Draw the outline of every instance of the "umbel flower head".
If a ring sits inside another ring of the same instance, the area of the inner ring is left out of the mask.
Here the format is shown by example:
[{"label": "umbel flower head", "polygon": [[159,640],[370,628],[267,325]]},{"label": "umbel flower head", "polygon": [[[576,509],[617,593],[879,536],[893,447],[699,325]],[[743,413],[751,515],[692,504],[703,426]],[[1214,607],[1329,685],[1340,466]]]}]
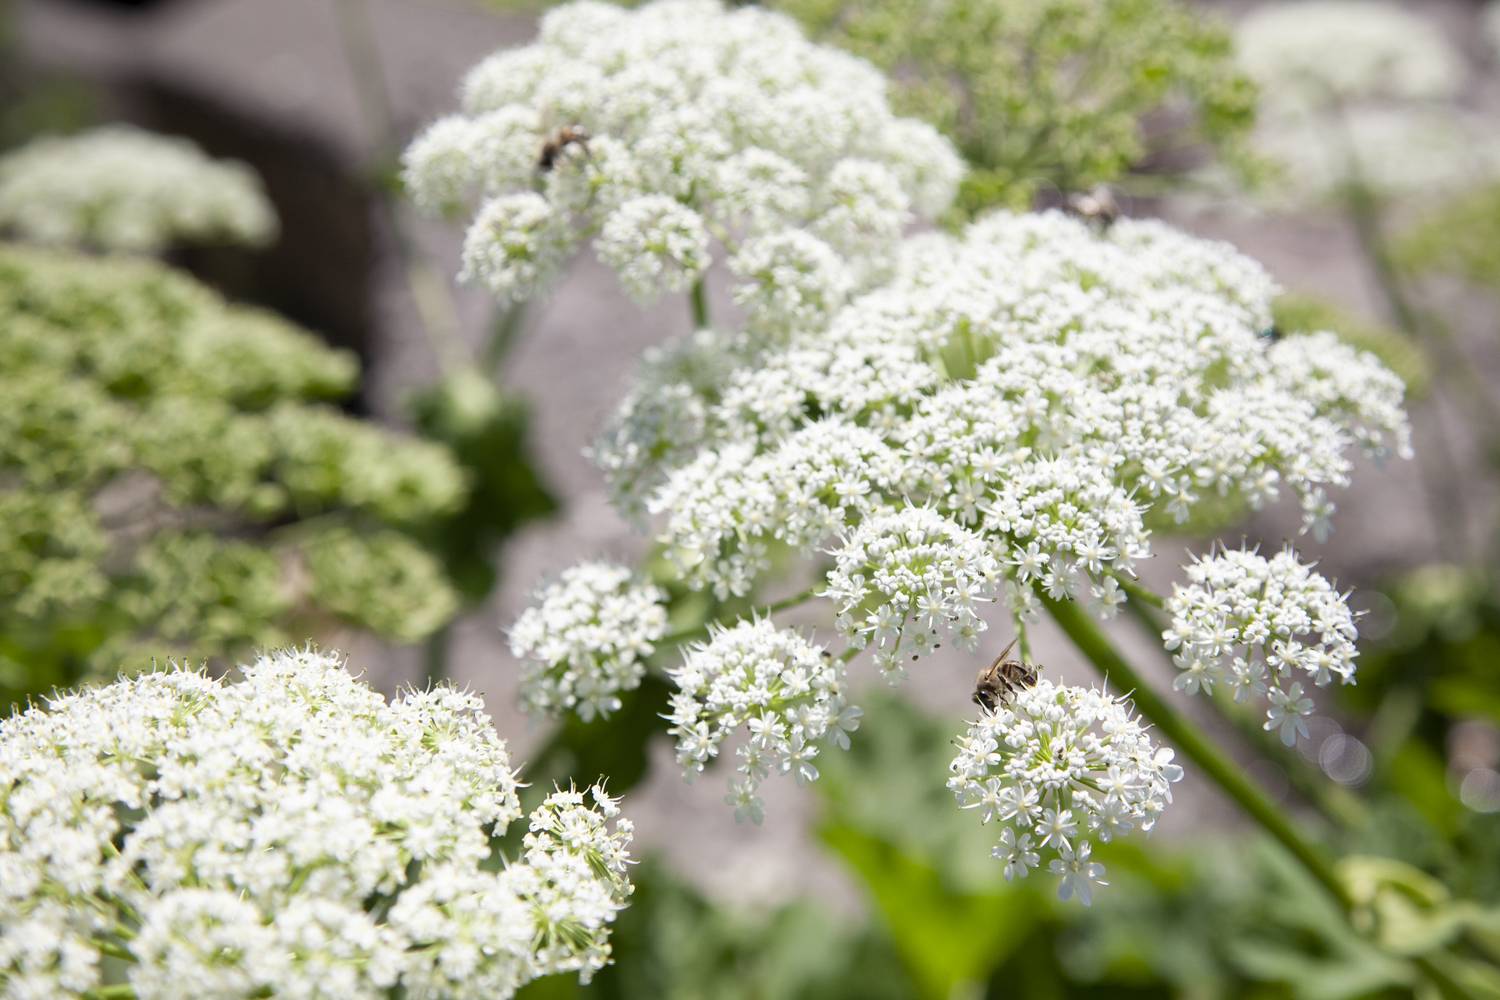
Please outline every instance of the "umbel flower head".
[{"label": "umbel flower head", "polygon": [[1336,679],[1344,684],[1354,683],[1357,629],[1344,595],[1289,549],[1268,559],[1251,550],[1224,550],[1196,560],[1187,567],[1187,583],[1175,585],[1168,604],[1172,627],[1162,635],[1168,650],[1176,651],[1175,662],[1181,671],[1173,686],[1186,692],[1210,691],[1216,682],[1228,685],[1238,701],[1255,694],[1269,700],[1265,730],[1278,730],[1282,741],[1289,746],[1308,734],[1304,718],[1313,711],[1313,700],[1304,696],[1304,684],[1321,687]]},{"label": "umbel flower head", "polygon": [[557,581],[538,591],[535,604],[520,616],[510,631],[511,653],[524,663],[521,681],[521,698],[528,711],[556,715],[575,710],[585,722],[620,708],[619,693],[637,688],[645,674],[645,662],[666,630],[665,592],[637,578],[628,568],[604,563],[583,563],[565,570]]},{"label": "umbel flower head", "polygon": [[738,777],[732,781],[728,801],[736,807],[737,816],[760,821],[764,811],[756,791],[761,781],[773,772],[794,774],[800,783],[818,778],[815,760],[824,744],[831,743],[845,749],[862,713],[845,701],[843,663],[795,632],[780,629],[767,620],[744,621],[714,633],[706,643],[691,648],[670,675],[678,689],[672,700],[669,731],[677,740],[677,756],[690,778],[718,754],[724,741],[743,728],[744,741],[736,748]]},{"label": "umbel flower head", "polygon": [[950,769],[949,786],[963,808],[979,811],[982,823],[997,822],[1001,830],[993,855],[1004,863],[1006,879],[1022,878],[1045,861],[1049,870],[1059,876],[1059,896],[1065,900],[1075,896],[1088,905],[1094,884],[1103,884],[1104,866],[1092,859],[1093,844],[1108,842],[1116,835],[1137,829],[1148,833],[1172,798],[1171,785],[1183,776],[1171,749],[1156,747],[1124,701],[1097,690],[1055,684],[1045,679],[1024,688],[970,725]]},{"label": "umbel flower head", "polygon": [[0,976],[12,996],[84,997],[107,985],[126,984],[141,998],[294,996],[301,997],[505,997],[539,975],[576,970],[585,979],[609,959],[609,926],[628,896],[630,824],[603,790],[555,792],[532,814],[517,858],[498,856],[493,843],[523,816],[509,757],[477,698],[447,687],[411,692],[390,703],[347,672],[337,656],[308,649],[263,655],[233,684],[184,668],[146,674],[54,698],[0,724]]},{"label": "umbel flower head", "polygon": [[193,143],[115,124],[72,136],[42,138],[0,159],[0,228],[29,241],[115,251],[155,253],[176,243],[217,241],[258,246],[276,238],[278,220],[257,176],[244,163],[211,160]]},{"label": "umbel flower head", "polygon": [[1355,446],[1379,456],[1410,451],[1400,381],[1374,358],[1323,334],[1274,342],[1264,336],[1275,285],[1259,266],[1222,244],[1192,238],[1156,223],[1123,220],[1102,233],[1062,214],[1001,214],[972,225],[961,237],[925,236],[910,241],[891,282],[840,309],[829,326],[768,345],[721,335],[696,336],[655,356],[593,452],[624,511],[658,513],[666,550],[690,583],[737,595],[751,592],[780,548],[829,550],[835,567],[826,580],[846,635],[905,657],[945,633],[966,644],[984,627],[971,608],[997,597],[1026,614],[1041,589],[1054,599],[1083,599],[1107,614],[1123,599],[1114,578],[1149,552],[1149,525],[1184,518],[1207,496],[1226,496],[1255,507],[1288,493],[1300,502],[1308,530],[1326,531],[1333,507],[1328,490],[1347,484]]},{"label": "umbel flower head", "polygon": [[464,252],[464,277],[486,285],[502,302],[524,301],[540,293],[578,245],[592,237],[599,259],[616,272],[627,293],[642,302],[690,288],[714,260],[717,241],[740,284],[735,293],[757,329],[772,334],[822,323],[854,287],[881,278],[907,222],[940,212],[951,200],[963,167],[947,140],[921,122],[892,115],[880,73],[856,58],[807,41],[790,18],[751,7],[730,11],[714,0],[658,0],[633,10],[582,0],[546,13],[537,43],[496,53],[471,70],[461,89],[461,111],[436,121],[410,144],[404,158],[406,184],[417,203],[431,209],[472,215]]}]

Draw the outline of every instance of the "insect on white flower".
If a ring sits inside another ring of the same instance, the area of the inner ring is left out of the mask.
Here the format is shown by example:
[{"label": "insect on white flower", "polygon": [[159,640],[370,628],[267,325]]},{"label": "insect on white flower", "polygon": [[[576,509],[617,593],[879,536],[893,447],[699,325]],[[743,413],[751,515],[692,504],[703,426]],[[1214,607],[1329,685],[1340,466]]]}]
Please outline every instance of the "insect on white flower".
[{"label": "insect on white flower", "polygon": [[962,808],[980,810],[982,820],[1003,825],[993,855],[1004,863],[1006,879],[1021,878],[1047,858],[1049,871],[1059,876],[1059,896],[1065,900],[1075,896],[1088,906],[1094,884],[1103,884],[1104,866],[1091,859],[1092,845],[1133,829],[1149,832],[1172,799],[1171,787],[1183,774],[1170,749],[1157,747],[1128,709],[1128,702],[1095,690],[1057,684],[1041,678],[1033,686],[1020,688],[969,726],[950,768],[949,786]]}]

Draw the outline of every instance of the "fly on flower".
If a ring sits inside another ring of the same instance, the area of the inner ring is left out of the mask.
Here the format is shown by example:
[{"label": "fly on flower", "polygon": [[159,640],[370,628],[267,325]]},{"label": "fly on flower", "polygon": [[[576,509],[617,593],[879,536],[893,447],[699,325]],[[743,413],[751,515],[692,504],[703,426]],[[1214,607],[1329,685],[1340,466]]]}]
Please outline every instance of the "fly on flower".
[{"label": "fly on flower", "polygon": [[577,145],[586,158],[591,155],[588,144],[590,136],[587,130],[578,125],[569,125],[561,128],[543,143],[537,162],[538,172],[545,173],[551,171],[561,157],[570,146]]},{"label": "fly on flower", "polygon": [[990,665],[978,674],[972,700],[987,712],[993,713],[998,705],[1011,698],[1017,690],[1035,685],[1038,678],[1038,669],[1035,665],[1008,658],[1019,640],[1017,636]]}]

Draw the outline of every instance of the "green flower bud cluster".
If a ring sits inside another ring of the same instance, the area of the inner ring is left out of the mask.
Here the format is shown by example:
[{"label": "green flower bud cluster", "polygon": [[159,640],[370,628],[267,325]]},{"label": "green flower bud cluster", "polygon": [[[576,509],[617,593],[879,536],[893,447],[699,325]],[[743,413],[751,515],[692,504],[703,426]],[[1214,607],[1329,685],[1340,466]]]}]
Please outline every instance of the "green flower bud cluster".
[{"label": "green flower bud cluster", "polygon": [[955,0],[941,4],[919,0],[777,0],[776,6],[801,19],[815,37],[851,50],[890,72],[895,110],[931,121],[953,139],[972,168],[959,191],[958,208],[969,216],[992,204],[1026,207],[1038,193],[1079,191],[1116,180],[1150,160],[1152,172],[1185,170],[1195,164],[1172,161],[1188,148],[1212,149],[1232,167],[1247,169],[1254,164],[1243,146],[1254,117],[1255,87],[1234,65],[1228,34],[1180,0]]},{"label": "green flower bud cluster", "polygon": [[76,680],[94,665],[146,664],[156,657],[218,658],[246,648],[302,639],[348,624],[400,641],[419,640],[452,618],[459,600],[423,539],[432,522],[460,508],[468,487],[448,449],[392,433],[335,408],[356,386],[355,360],[272,315],[232,305],[188,277],[145,259],[106,259],[0,246],[0,505],[0,694],[13,696]]}]

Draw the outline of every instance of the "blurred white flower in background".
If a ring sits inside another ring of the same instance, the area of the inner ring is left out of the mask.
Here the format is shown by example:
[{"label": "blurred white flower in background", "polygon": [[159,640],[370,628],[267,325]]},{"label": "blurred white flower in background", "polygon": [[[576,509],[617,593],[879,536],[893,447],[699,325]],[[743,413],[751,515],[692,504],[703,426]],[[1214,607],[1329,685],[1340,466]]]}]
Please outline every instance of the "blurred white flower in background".
[{"label": "blurred white flower in background", "polygon": [[1361,184],[1383,194],[1434,194],[1500,174],[1500,142],[1489,120],[1458,105],[1468,74],[1463,55],[1429,19],[1382,0],[1314,0],[1257,6],[1239,25],[1235,37],[1238,60],[1261,87],[1263,100],[1256,130],[1256,148],[1283,168],[1278,182],[1255,194],[1270,207],[1288,208],[1335,193],[1347,185]]},{"label": "blurred white flower in background", "polygon": [[0,159],[0,228],[33,242],[89,247],[102,250],[155,253],[181,242],[219,242],[260,246],[273,241],[278,231],[277,217],[255,173],[236,161],[211,159],[190,142],[115,124],[71,136],[40,138]]},{"label": "blurred white flower in background", "polygon": [[[427,997],[504,997],[537,976],[572,970],[586,977],[607,962],[609,925],[628,897],[630,824],[603,790],[557,792],[532,814],[519,855],[507,862],[493,842],[523,816],[508,755],[477,698],[446,687],[409,692],[391,704],[347,672],[336,655],[301,649],[262,656],[233,684],[182,668],[150,673],[61,696],[0,723],[0,976],[14,996],[82,997],[122,979],[142,998],[285,996],[386,997],[392,989]],[[110,955],[129,959],[112,970]]]},{"label": "blurred white flower in background", "polygon": [[1303,0],[1258,5],[1240,22],[1234,38],[1240,66],[1262,87],[1262,98],[1273,112],[1325,105],[1331,101],[1385,97],[1406,100],[1445,100],[1456,96],[1466,74],[1462,58],[1432,21],[1384,0]]}]

